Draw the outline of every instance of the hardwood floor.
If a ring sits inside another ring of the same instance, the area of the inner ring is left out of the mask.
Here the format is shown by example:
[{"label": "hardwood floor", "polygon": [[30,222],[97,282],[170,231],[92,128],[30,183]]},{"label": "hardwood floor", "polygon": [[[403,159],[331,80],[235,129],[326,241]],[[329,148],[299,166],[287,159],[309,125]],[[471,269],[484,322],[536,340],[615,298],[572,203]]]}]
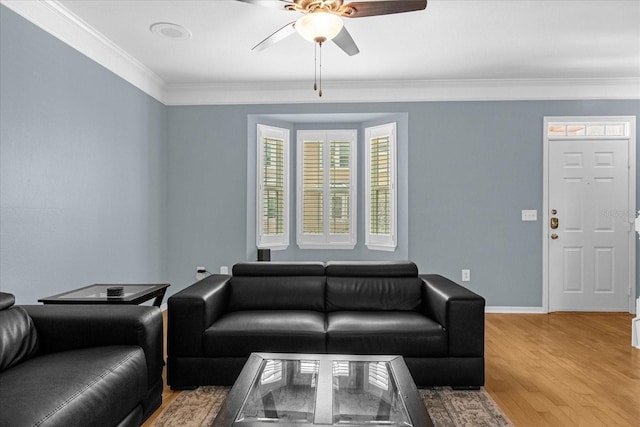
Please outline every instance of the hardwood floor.
[{"label": "hardwood floor", "polygon": [[543,315],[486,314],[486,389],[513,423],[517,426],[640,426],[640,350],[631,347],[631,315],[619,313],[555,313]]},{"label": "hardwood floor", "polygon": [[[624,313],[555,313],[546,315],[530,314],[486,314],[486,389],[515,426],[640,426],[640,350],[631,347],[631,315]],[[162,408],[168,406],[178,394],[165,387]],[[143,426],[149,426],[161,411],[160,408]]]}]

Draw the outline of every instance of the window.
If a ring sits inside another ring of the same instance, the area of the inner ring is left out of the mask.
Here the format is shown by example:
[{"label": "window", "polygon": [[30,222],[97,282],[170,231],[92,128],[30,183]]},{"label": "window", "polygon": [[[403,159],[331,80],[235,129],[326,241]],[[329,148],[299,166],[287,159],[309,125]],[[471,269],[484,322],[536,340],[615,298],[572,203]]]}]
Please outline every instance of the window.
[{"label": "window", "polygon": [[369,249],[376,250],[394,251],[397,245],[397,219],[396,170],[396,122],[365,129],[365,220],[365,244]]},{"label": "window", "polygon": [[289,162],[289,130],[258,124],[257,137],[257,205],[257,247],[261,249],[269,248],[274,250],[286,249],[289,243],[289,216],[288,212],[289,188],[288,168]]},{"label": "window", "polygon": [[[250,191],[256,195],[255,218],[248,216],[255,225],[255,237],[258,248],[275,250],[338,249],[352,249],[356,247],[358,222],[364,223],[362,242],[368,250],[399,252],[403,254],[406,249],[404,238],[398,246],[398,228],[405,234],[406,215],[398,219],[398,199],[405,203],[404,185],[398,190],[398,174],[401,182],[405,182],[407,169],[397,166],[397,144],[405,144],[397,139],[397,121],[365,128],[359,142],[357,129],[331,130],[297,130],[294,141],[290,142],[291,129],[269,126],[256,122],[256,136],[252,138],[250,150],[256,149],[256,167],[250,173]],[[289,248],[291,226],[294,222],[297,248]],[[292,149],[296,159],[290,158]],[[357,205],[363,206],[358,213]]]},{"label": "window", "polygon": [[552,122],[548,124],[547,133],[547,137],[558,138],[566,137],[568,138],[577,137],[603,137],[612,138],[629,136],[629,125],[624,122],[603,122],[561,123]]},{"label": "window", "polygon": [[337,248],[352,249],[356,243],[356,200],[355,196],[356,186],[356,152],[357,130],[309,131],[305,130],[297,132],[297,177],[298,181],[297,204],[297,241],[299,246],[304,249],[314,248],[319,249]]}]

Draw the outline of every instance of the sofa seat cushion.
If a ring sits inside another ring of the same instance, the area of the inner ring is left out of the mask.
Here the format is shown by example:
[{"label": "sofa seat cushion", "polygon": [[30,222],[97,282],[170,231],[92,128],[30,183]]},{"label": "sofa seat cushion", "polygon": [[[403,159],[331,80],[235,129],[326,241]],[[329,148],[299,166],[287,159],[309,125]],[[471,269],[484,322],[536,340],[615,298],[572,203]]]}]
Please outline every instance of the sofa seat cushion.
[{"label": "sofa seat cushion", "polygon": [[96,425],[96,419],[99,425],[117,425],[145,398],[147,386],[147,368],[143,350],[137,346],[105,346],[49,354],[35,357],[0,373],[0,397],[3,425],[22,426],[48,425],[53,426],[83,426]]},{"label": "sofa seat cushion", "polygon": [[327,313],[327,353],[362,354],[373,354],[402,355],[406,357],[423,357],[446,356],[448,349],[447,333],[442,326],[417,312],[395,311],[343,311]]},{"label": "sofa seat cushion", "polygon": [[204,331],[203,343],[205,356],[214,357],[248,357],[251,352],[292,352],[325,353],[324,313],[315,311],[293,310],[259,310],[257,311],[244,311],[232,312],[225,314]]}]

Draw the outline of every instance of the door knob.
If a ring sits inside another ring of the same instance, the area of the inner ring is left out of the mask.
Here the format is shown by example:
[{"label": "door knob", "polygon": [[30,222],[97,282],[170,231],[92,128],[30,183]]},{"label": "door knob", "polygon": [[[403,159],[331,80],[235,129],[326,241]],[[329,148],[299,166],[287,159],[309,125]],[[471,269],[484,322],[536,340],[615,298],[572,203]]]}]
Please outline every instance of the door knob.
[{"label": "door knob", "polygon": [[550,228],[553,229],[557,229],[559,224],[559,220],[557,217],[554,217],[550,218]]},{"label": "door knob", "polygon": [[556,234],[554,233],[550,235],[551,239],[555,240],[558,239],[559,236]]}]

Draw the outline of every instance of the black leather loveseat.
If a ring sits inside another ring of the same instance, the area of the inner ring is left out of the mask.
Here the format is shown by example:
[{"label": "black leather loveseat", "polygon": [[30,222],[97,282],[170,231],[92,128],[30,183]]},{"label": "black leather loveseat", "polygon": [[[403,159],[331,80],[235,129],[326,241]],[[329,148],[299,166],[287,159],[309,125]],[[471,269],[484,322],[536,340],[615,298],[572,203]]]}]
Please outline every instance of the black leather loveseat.
[{"label": "black leather loveseat", "polygon": [[484,383],[484,298],[439,275],[419,275],[416,265],[411,262],[358,262],[290,263],[251,262],[235,264],[232,275],[211,275],[176,294],[168,299],[168,384],[173,388],[189,388],[202,385],[228,385],[234,382],[251,352],[276,352],[402,355],[416,384],[420,386],[448,385],[458,387],[481,387]]},{"label": "black leather loveseat", "polygon": [[112,305],[71,305],[15,306],[13,295],[0,292],[0,427],[45,426],[138,426],[161,404],[163,383],[162,316],[158,307]]}]

